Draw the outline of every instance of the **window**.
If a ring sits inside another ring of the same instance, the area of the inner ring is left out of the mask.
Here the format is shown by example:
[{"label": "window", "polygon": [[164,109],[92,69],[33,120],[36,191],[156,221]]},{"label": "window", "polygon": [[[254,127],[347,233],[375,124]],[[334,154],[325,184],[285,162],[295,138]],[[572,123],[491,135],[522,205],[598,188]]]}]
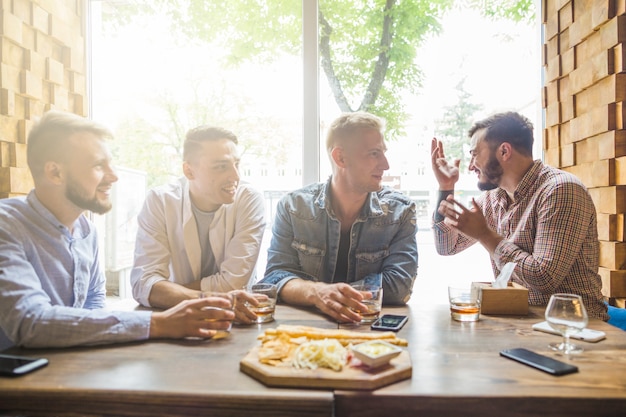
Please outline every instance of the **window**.
[{"label": "window", "polygon": [[[181,148],[186,130],[200,124],[216,124],[234,131],[239,137],[243,151],[241,171],[245,180],[252,183],[265,194],[268,225],[273,218],[275,204],[284,193],[314,181],[324,180],[330,173],[330,165],[323,144],[326,127],[340,112],[328,84],[324,68],[319,67],[317,4],[324,9],[340,0],[307,0],[295,11],[288,25],[301,29],[303,35],[295,53],[281,53],[262,62],[227,65],[227,45],[220,39],[191,42],[178,35],[168,15],[159,11],[149,17],[131,12],[144,6],[156,8],[151,2],[90,0],[92,117],[112,128],[116,136],[113,146],[114,158],[125,174],[116,185],[120,195],[141,195],[146,190],[181,175]],[[435,277],[445,261],[446,276],[466,274],[470,262],[483,281],[491,278],[488,257],[482,248],[475,247],[450,262],[434,253],[430,225],[437,190],[430,169],[430,139],[444,131],[446,113],[476,105],[473,117],[480,118],[495,111],[512,109],[522,112],[534,121],[537,130],[536,157],[541,156],[540,47],[539,26],[488,21],[475,11],[454,9],[441,20],[443,29],[438,36],[433,35],[418,49],[415,63],[422,71],[422,86],[413,94],[398,94],[396,98],[404,104],[409,116],[403,130],[389,142],[390,168],[384,180],[417,201],[419,219],[418,248],[420,256],[419,276]],[[130,265],[127,256],[124,261],[107,265],[111,289],[125,295]],[[105,253],[119,253],[119,222],[109,221]],[[474,176],[464,175],[458,187],[465,199],[477,194]],[[268,226],[260,256],[259,273],[263,273],[271,232]],[[138,208],[116,203],[110,217],[119,218]],[[284,20],[272,21],[268,16],[264,23],[273,27],[287,27]],[[132,187],[145,181],[145,188],[133,194]],[[472,21],[472,32],[468,31],[467,21]],[[455,138],[462,140],[463,131]]]}]

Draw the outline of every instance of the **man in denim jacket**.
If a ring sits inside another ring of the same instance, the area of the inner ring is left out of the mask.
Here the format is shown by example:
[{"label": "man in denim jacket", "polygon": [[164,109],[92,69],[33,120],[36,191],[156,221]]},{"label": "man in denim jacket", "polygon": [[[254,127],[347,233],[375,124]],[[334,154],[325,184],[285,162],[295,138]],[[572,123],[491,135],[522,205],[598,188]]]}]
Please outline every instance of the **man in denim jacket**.
[{"label": "man in denim jacket", "polygon": [[341,322],[358,322],[362,317],[354,310],[366,311],[361,294],[348,284],[358,281],[382,281],[384,304],[402,304],[408,302],[417,270],[416,212],[414,203],[406,196],[382,185],[383,173],[389,168],[382,130],[382,119],[364,112],[342,114],[331,124],[326,143],[334,172],[327,182],[309,185],[287,195],[278,203],[264,282],[277,283],[281,300],[285,303],[304,306],[314,306],[326,314]]}]

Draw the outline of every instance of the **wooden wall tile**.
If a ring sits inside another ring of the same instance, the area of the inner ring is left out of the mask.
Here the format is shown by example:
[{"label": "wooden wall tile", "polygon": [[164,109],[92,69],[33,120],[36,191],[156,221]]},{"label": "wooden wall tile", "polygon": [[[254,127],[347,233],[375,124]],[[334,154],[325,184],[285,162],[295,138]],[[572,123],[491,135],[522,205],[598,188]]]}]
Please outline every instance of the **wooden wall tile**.
[{"label": "wooden wall tile", "polygon": [[605,297],[618,298],[626,297],[626,271],[623,270],[619,271],[601,267],[599,270],[599,274],[602,280],[602,292]]},{"label": "wooden wall tile", "polygon": [[10,142],[0,141],[0,167],[10,167],[12,164],[11,152],[9,146]]},{"label": "wooden wall tile", "polygon": [[22,28],[22,21],[17,17],[10,13],[6,10],[0,10],[0,30],[3,36],[19,45],[22,43],[22,35],[23,37]]},{"label": "wooden wall tile", "polygon": [[37,4],[32,3],[32,10],[31,17],[32,15],[31,23],[34,28],[41,32],[45,34],[49,34],[50,30],[49,21],[50,17],[49,13]]},{"label": "wooden wall tile", "polygon": [[[597,213],[598,237],[599,240],[610,241],[624,241],[618,238],[618,225],[617,223],[619,215],[615,214]],[[623,238],[623,232],[622,235]]]},{"label": "wooden wall tile", "polygon": [[560,167],[570,167],[576,164],[576,158],[575,153],[574,144],[568,144],[570,145],[565,145],[560,148]]},{"label": "wooden wall tile", "polygon": [[598,156],[599,152],[598,147],[598,140],[599,136],[600,135],[585,139],[575,143],[575,160],[577,164],[590,163],[599,159]]},{"label": "wooden wall tile", "polygon": [[626,185],[618,185],[614,186],[589,188],[589,191],[598,212],[609,214],[623,214],[626,210]]},{"label": "wooden wall tile", "polygon": [[543,149],[558,149],[560,145],[560,125],[555,125],[545,129],[544,136],[544,144]]},{"label": "wooden wall tile", "polygon": [[626,242],[600,241],[600,266],[612,270],[626,270]]},{"label": "wooden wall tile", "polygon": [[0,167],[0,190],[11,190],[15,193],[26,194],[33,188],[32,178],[28,169],[19,167]]},{"label": "wooden wall tile", "polygon": [[617,184],[626,184],[626,156],[621,157],[613,159],[615,160],[615,180]]},{"label": "wooden wall tile", "polygon": [[559,25],[561,33],[573,23],[573,7],[572,2],[568,2],[563,5],[558,11]]},{"label": "wooden wall tile", "polygon": [[0,114],[7,116],[15,116],[15,92],[11,90],[3,88],[0,88]]}]

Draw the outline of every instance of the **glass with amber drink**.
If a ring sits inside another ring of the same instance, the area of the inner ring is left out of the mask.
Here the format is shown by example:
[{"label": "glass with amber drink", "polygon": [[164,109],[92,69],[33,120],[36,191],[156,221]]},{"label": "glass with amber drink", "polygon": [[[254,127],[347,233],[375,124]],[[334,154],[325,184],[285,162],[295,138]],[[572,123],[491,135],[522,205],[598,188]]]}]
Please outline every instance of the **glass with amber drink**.
[{"label": "glass with amber drink", "polygon": [[451,287],[448,288],[449,301],[451,316],[454,320],[465,322],[471,322],[478,321],[480,315],[482,291],[476,287],[463,288]]},{"label": "glass with amber drink", "polygon": [[275,309],[277,300],[277,289],[276,285],[267,283],[258,283],[250,285],[246,291],[250,293],[255,297],[259,304],[255,306],[250,303],[246,302],[246,306],[257,315],[256,323],[263,323],[270,322],[274,320]]}]

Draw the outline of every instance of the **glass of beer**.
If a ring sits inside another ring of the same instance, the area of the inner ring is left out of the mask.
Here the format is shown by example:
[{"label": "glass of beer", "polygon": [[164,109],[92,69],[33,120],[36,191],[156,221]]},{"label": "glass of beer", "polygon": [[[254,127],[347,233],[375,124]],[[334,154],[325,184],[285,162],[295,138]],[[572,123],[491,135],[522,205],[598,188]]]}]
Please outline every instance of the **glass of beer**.
[{"label": "glass of beer", "polygon": [[451,315],[454,320],[465,322],[473,322],[479,320],[481,304],[482,291],[476,287],[466,288],[448,287],[449,300]]},{"label": "glass of beer", "polygon": [[359,283],[351,284],[351,285],[355,290],[362,292],[364,296],[361,303],[368,307],[366,311],[357,311],[362,317],[360,324],[368,324],[374,322],[379,317],[382,308],[383,288],[379,285]]},{"label": "glass of beer", "polygon": [[257,307],[251,304],[246,302],[246,306],[253,312],[256,314],[257,318],[256,323],[264,323],[274,321],[275,308],[277,299],[277,288],[275,285],[266,283],[257,283],[251,285],[247,288],[247,292],[252,293],[258,302]]}]

